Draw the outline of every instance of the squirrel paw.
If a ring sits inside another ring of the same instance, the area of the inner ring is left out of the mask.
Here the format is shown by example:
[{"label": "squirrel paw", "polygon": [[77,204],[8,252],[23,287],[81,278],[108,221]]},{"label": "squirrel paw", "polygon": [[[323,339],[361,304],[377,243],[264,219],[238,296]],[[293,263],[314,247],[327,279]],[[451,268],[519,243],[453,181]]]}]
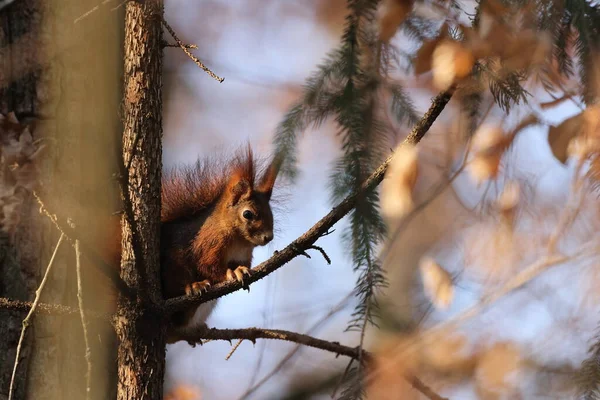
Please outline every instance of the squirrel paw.
[{"label": "squirrel paw", "polygon": [[250,269],[247,267],[242,266],[238,266],[235,270],[228,269],[227,272],[226,276],[227,280],[236,280],[239,282],[243,283],[243,280],[244,274],[249,276],[250,274]]},{"label": "squirrel paw", "polygon": [[194,282],[191,284],[186,285],[185,290],[186,295],[193,295],[202,293],[203,290],[207,290],[209,286],[211,286],[210,282],[207,280],[202,280],[204,281]]}]

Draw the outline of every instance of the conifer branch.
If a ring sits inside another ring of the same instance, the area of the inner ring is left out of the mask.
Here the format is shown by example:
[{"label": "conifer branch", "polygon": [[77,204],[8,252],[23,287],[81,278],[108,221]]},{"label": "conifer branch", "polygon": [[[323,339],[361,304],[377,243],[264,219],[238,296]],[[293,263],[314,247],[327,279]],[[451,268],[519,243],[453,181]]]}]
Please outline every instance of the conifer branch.
[{"label": "conifer branch", "polygon": [[[305,250],[310,249],[318,239],[328,233],[332,226],[340,220],[354,208],[358,198],[365,193],[374,190],[381,182],[392,158],[390,155],[363,183],[358,191],[348,196],[336,206],[324,217],[311,228],[281,251],[277,251],[272,257],[251,270],[250,275],[244,279],[244,283],[233,281],[224,282],[214,286],[203,294],[191,296],[182,296],[166,300],[166,312],[172,313],[191,305],[201,304],[218,298],[243,288],[265,277],[278,269],[299,255],[298,249]],[[450,100],[454,91],[454,86],[446,91],[440,93],[432,100],[432,104],[429,109],[415,126],[402,143],[406,145],[416,145],[424,136]]]}]

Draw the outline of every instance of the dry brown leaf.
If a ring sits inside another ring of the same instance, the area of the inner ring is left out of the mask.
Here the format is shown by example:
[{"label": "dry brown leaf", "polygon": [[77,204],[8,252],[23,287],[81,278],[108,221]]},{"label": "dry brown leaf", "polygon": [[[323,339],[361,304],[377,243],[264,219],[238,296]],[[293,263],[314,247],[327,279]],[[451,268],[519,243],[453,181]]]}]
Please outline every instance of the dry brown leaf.
[{"label": "dry brown leaf", "polygon": [[486,351],[480,356],[475,373],[475,382],[477,391],[481,399],[499,399],[518,398],[520,395],[517,385],[517,381],[519,370],[522,365],[522,361],[518,348],[510,343],[498,343]]},{"label": "dry brown leaf", "polygon": [[540,32],[535,32],[531,30],[523,30],[511,35],[509,41],[502,43],[498,41],[498,53],[503,60],[505,68],[510,71],[528,68],[533,65],[538,65],[544,61],[551,50],[552,43],[551,38],[548,33]]},{"label": "dry brown leaf", "polygon": [[600,105],[596,104],[597,105],[591,105],[586,108],[583,112],[583,116],[585,123],[585,134],[590,135],[600,136],[599,128],[600,126]]},{"label": "dry brown leaf", "polygon": [[571,99],[572,97],[576,95],[575,93],[571,92],[567,92],[562,96],[560,97],[547,102],[540,103],[539,105],[542,110],[547,110],[547,109],[561,105],[564,102]]},{"label": "dry brown leaf", "polygon": [[[413,346],[411,350],[411,338],[408,336],[396,336],[380,339],[376,349],[373,352],[374,356],[368,365],[369,369],[368,374],[374,378],[368,380],[366,391],[368,400],[394,400],[398,399],[415,400],[420,399],[419,394],[410,384],[405,378],[406,374],[417,369],[420,359],[418,352]],[[402,357],[397,356],[402,353]]]},{"label": "dry brown leaf", "polygon": [[596,182],[600,181],[600,154],[595,154],[597,155],[592,156],[590,162],[590,168],[588,172],[588,175],[592,181]]},{"label": "dry brown leaf", "polygon": [[402,217],[412,210],[414,206],[413,199],[413,192],[418,174],[418,158],[417,147],[410,145],[400,145],[395,151],[383,181],[381,191],[381,201],[380,199],[382,213],[385,217],[393,219]]},{"label": "dry brown leaf", "polygon": [[519,202],[520,194],[520,187],[517,181],[510,181],[505,184],[502,192],[499,197],[497,201],[497,205],[503,218],[503,220],[512,226],[514,222],[516,210]]},{"label": "dry brown leaf", "polygon": [[381,16],[379,22],[380,31],[379,38],[382,42],[388,42],[393,37],[404,20],[412,10],[414,0],[385,0],[382,4],[383,7]]},{"label": "dry brown leaf", "polygon": [[436,307],[440,309],[447,309],[452,301],[454,293],[452,279],[449,273],[434,260],[428,257],[424,257],[419,264],[419,269],[423,282],[425,293],[427,296]]},{"label": "dry brown leaf", "polygon": [[530,114],[519,123],[513,130],[509,135],[513,138],[510,140],[514,140],[514,137],[522,131],[527,128],[531,126],[540,124],[540,121],[536,115]]},{"label": "dry brown leaf", "polygon": [[520,187],[517,181],[509,181],[505,185],[503,190],[498,199],[498,205],[501,211],[505,212],[514,210],[517,206],[519,201],[520,193]]},{"label": "dry brown leaf", "polygon": [[437,372],[445,374],[460,375],[470,375],[474,369],[477,361],[476,356],[467,347],[467,341],[465,336],[458,334],[451,334],[446,333],[438,335],[437,340],[432,340],[422,347],[422,352],[423,362],[427,367],[432,368]]},{"label": "dry brown leaf", "polygon": [[494,125],[483,125],[478,129],[473,138],[472,144],[472,148],[474,155],[473,159],[467,164],[467,169],[473,178],[478,184],[486,180],[496,178],[499,171],[500,162],[503,154],[510,144],[513,137],[512,135],[504,135],[502,129]]},{"label": "dry brown leaf", "polygon": [[583,160],[596,155],[600,154],[600,138],[595,136],[587,135],[578,135],[569,141],[567,149],[567,156]]},{"label": "dry brown leaf", "polygon": [[446,22],[441,27],[439,35],[435,38],[428,41],[424,41],[422,45],[417,52],[413,61],[414,70],[416,75],[419,75],[428,72],[432,69],[432,61],[433,53],[436,48],[441,41],[448,37],[448,26]]},{"label": "dry brown leaf", "polygon": [[584,130],[585,121],[581,113],[562,121],[562,123],[557,126],[551,126],[549,129],[548,138],[548,142],[551,150],[556,159],[565,164],[568,157],[568,149],[570,141]]},{"label": "dry brown leaf", "polygon": [[467,76],[471,71],[475,62],[475,59],[471,51],[460,43],[456,41],[448,39],[443,39],[437,46],[433,52],[432,59],[432,67],[434,83],[439,90],[445,90],[455,82]]}]

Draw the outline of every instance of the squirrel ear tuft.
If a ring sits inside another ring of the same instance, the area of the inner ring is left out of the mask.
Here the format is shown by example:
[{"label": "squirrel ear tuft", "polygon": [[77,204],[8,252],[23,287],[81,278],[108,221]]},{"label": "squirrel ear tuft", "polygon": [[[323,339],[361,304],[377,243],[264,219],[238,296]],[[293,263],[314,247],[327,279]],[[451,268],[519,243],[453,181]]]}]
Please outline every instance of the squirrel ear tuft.
[{"label": "squirrel ear tuft", "polygon": [[227,200],[230,205],[234,206],[243,198],[247,198],[252,194],[254,183],[254,164],[252,150],[248,144],[248,147],[240,151],[233,163],[229,180],[227,184]]},{"label": "squirrel ear tuft", "polygon": [[249,197],[252,191],[252,185],[245,177],[235,174],[231,178],[227,186],[227,191],[226,195],[228,204],[231,206],[235,206],[240,200],[240,199]]},{"label": "squirrel ear tuft", "polygon": [[271,196],[274,185],[281,166],[281,162],[279,158],[275,157],[269,166],[264,173],[260,180],[257,190],[266,194],[269,199]]}]

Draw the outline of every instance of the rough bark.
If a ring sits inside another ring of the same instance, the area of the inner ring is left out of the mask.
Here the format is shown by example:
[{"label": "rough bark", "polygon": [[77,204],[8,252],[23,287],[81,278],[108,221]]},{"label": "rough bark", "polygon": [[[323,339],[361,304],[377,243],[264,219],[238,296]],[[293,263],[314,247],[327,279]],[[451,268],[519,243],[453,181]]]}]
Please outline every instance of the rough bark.
[{"label": "rough bark", "polygon": [[116,328],[119,339],[118,360],[118,399],[162,399],[165,362],[165,324],[154,306],[158,306],[162,300],[159,277],[160,201],[162,158],[161,80],[162,68],[162,36],[161,21],[163,9],[161,1],[135,2],[127,2],[125,19],[124,106],[123,160],[125,167],[123,181],[124,191],[123,200],[125,212],[122,221],[122,243],[121,276],[127,284],[138,289],[140,296],[137,302],[120,298]]}]

